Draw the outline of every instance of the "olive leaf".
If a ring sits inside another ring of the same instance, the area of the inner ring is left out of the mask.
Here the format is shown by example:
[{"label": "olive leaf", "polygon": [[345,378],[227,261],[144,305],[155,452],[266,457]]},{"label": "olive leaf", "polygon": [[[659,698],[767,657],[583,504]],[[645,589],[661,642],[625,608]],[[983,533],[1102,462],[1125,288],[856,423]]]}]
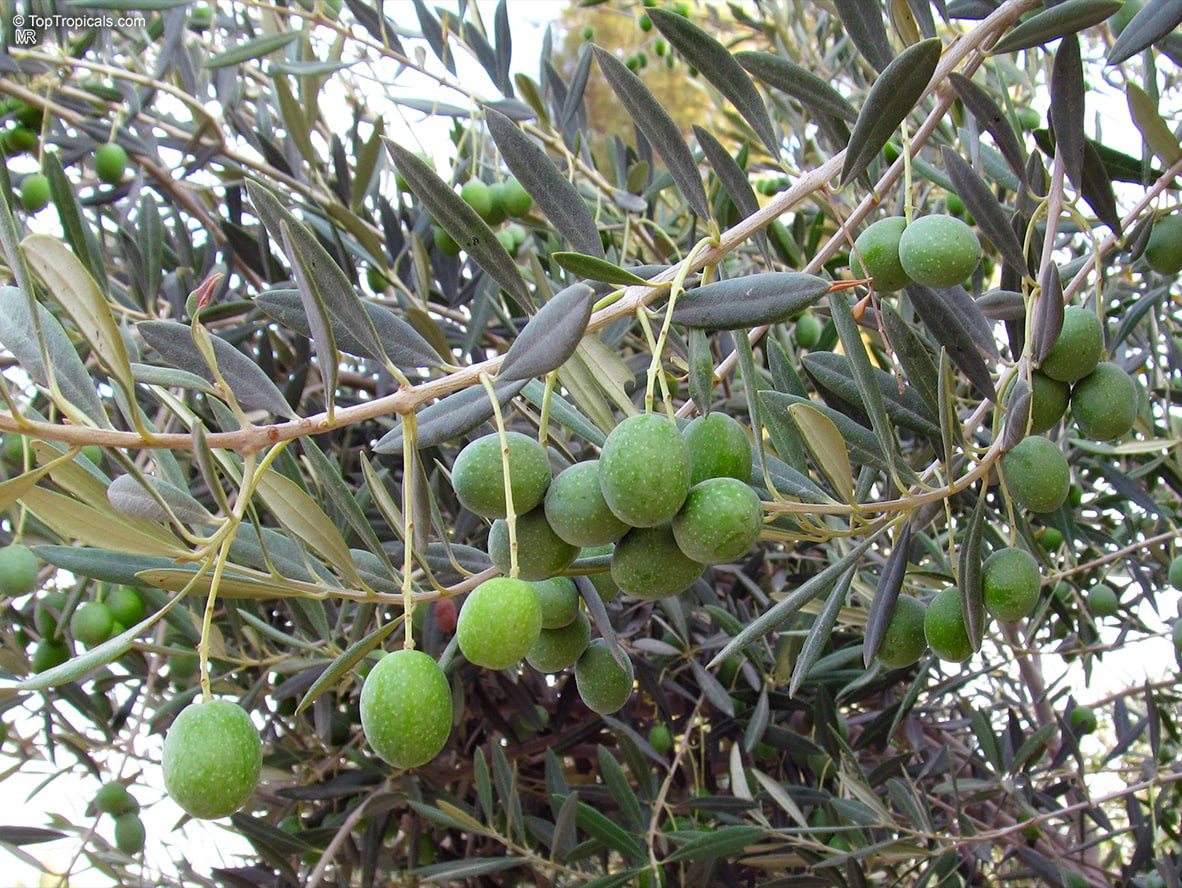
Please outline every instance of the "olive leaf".
[{"label": "olive leaf", "polygon": [[909,284],[904,288],[916,311],[928,329],[947,350],[950,358],[961,370],[978,391],[991,400],[996,400],[996,390],[989,370],[978,349],[978,340],[969,334],[962,319],[949,305],[940,293],[918,284]]},{"label": "olive leaf", "polygon": [[1158,111],[1157,104],[1147,93],[1131,81],[1126,84],[1126,98],[1131,117],[1140,132],[1147,147],[1168,166],[1182,160],[1182,146]]},{"label": "olive leaf", "polygon": [[[693,130],[695,136],[727,194],[744,218],[752,215],[759,210],[759,203],[744,171],[732,155],[731,151],[721,144],[709,131],[695,124]],[[761,230],[753,236],[757,246],[766,253],[767,247],[766,233]]]},{"label": "olive leaf", "polygon": [[661,155],[672,179],[685,198],[694,213],[703,218],[709,217],[709,210],[698,166],[681,133],[669,115],[642,80],[606,50],[595,45],[594,51],[601,70],[638,129]]},{"label": "olive leaf", "polygon": [[937,371],[930,352],[912,328],[891,305],[881,304],[879,310],[883,326],[909,384],[922,399],[929,409],[934,412],[938,404]]},{"label": "olive leaf", "polygon": [[1032,392],[1025,380],[1020,377],[1014,380],[1005,396],[1005,411],[1002,446],[1002,452],[1010,450],[1026,437],[1032,408]]},{"label": "olive leaf", "polygon": [[1108,65],[1120,64],[1173,32],[1182,24],[1182,5],[1175,0],[1148,0],[1126,26],[1109,51],[1108,58]]},{"label": "olive leaf", "polygon": [[[459,437],[493,416],[493,407],[487,391],[479,384],[449,395],[420,411],[417,416],[416,447],[420,449],[436,446]],[[374,452],[382,454],[400,454],[404,445],[402,429],[400,424],[376,442]],[[528,379],[497,381],[494,385],[499,405],[503,407],[526,386]]]},{"label": "olive leaf", "polygon": [[[896,376],[872,366],[871,377],[882,398],[886,413],[893,423],[938,441],[940,437],[939,426],[933,411],[911,384],[907,384],[901,393]],[[844,355],[833,352],[820,351],[806,354],[801,360],[804,368],[819,385],[852,404],[860,404],[860,391],[848,358]]]},{"label": "olive leaf", "polygon": [[828,82],[788,59],[763,52],[742,51],[735,54],[736,60],[751,74],[771,86],[790,95],[815,114],[828,115],[838,120],[853,123],[858,119],[858,111]]},{"label": "olive leaf", "polygon": [[966,526],[961,530],[959,542],[959,582],[960,600],[968,637],[973,651],[979,651],[987,619],[984,604],[982,577],[982,546],[984,530],[984,506],[986,499],[986,487],[983,483],[975,506]]},{"label": "olive leaf", "polygon": [[844,503],[854,502],[853,474],[844,440],[838,428],[832,420],[815,407],[806,403],[793,403],[788,408],[788,414],[796,425],[814,461],[832,485]]},{"label": "olive leaf", "polygon": [[1074,34],[1106,20],[1123,5],[1122,0],[1065,0],[1039,12],[1024,20],[1005,35],[995,44],[992,51],[996,54],[1017,51],[1041,45],[1069,34]]},{"label": "olive leaf", "polygon": [[585,332],[592,310],[592,289],[581,283],[567,288],[554,295],[522,329],[505,355],[497,377],[503,380],[526,379],[546,374],[562,365],[575,351]]},{"label": "olive leaf", "polygon": [[865,635],[863,646],[863,663],[868,668],[880,647],[894,614],[896,604],[905,578],[912,531],[912,521],[906,521],[899,530],[894,547],[881,572],[867,616]]},{"label": "olive leaf", "polygon": [[731,330],[784,322],[814,303],[829,291],[830,282],[817,276],[796,272],[763,272],[711,283],[687,292],[678,299],[672,314],[674,322],[686,327],[710,330]]},{"label": "olive leaf", "polygon": [[[168,511],[161,504],[161,500],[179,520],[189,523],[213,522],[214,516],[187,492],[160,478],[146,475],[139,478],[131,474],[124,474],[114,479],[107,489],[107,497],[113,508],[126,516],[164,522],[171,520]],[[155,496],[145,488],[145,482],[155,492]]]},{"label": "olive leaf", "polygon": [[1085,98],[1085,90],[1079,40],[1073,35],[1062,39],[1055,53],[1050,82],[1051,103],[1049,108],[1056,150],[1061,154],[1068,177],[1077,187],[1081,187],[1083,173]]},{"label": "olive leaf", "polygon": [[646,12],[657,28],[691,65],[695,66],[708,81],[731,102],[756,133],[774,159],[780,155],[780,146],[766,108],[747,74],[726,48],[714,38],[683,16],[654,6]]},{"label": "olive leaf", "polygon": [[926,91],[940,59],[942,44],[938,38],[932,38],[916,44],[903,51],[884,69],[872,87],[860,111],[847,147],[841,175],[843,185],[858,177],[885,146],[900,124],[912,111]]},{"label": "olive leaf", "polygon": [[605,256],[598,228],[586,203],[573,184],[557,169],[544,150],[523,133],[518,126],[505,116],[494,110],[486,109],[485,116],[489,132],[513,174],[558,231],[581,253],[601,259]]},{"label": "olive leaf", "polygon": [[856,570],[856,565],[851,565],[828,594],[828,598],[821,611],[810,628],[794,667],[789,686],[789,696],[795,696],[829,640],[838,616],[845,601]]},{"label": "olive leaf", "polygon": [[552,254],[551,258],[565,270],[580,277],[595,281],[624,286],[639,285],[647,285],[648,281],[631,270],[619,266],[609,261],[580,253],[559,251]]},{"label": "olive leaf", "polygon": [[1020,273],[1026,273],[1027,263],[1022,244],[1010,223],[1010,218],[990,188],[958,153],[945,145],[942,152],[945,169],[955,186],[956,194],[960,197],[980,228],[1001,254],[1004,261]]},{"label": "olive leaf", "polygon": [[877,2],[865,2],[865,0],[834,0],[833,4],[842,22],[849,37],[861,53],[877,71],[882,72],[887,68],[892,60],[893,55],[883,19],[881,5]]},{"label": "olive leaf", "polygon": [[1031,346],[1031,357],[1035,366],[1040,366],[1047,356],[1060,335],[1064,319],[1063,293],[1058,266],[1052,261],[1044,266],[1040,275],[1040,286],[1033,305],[1033,315],[1030,326]]}]

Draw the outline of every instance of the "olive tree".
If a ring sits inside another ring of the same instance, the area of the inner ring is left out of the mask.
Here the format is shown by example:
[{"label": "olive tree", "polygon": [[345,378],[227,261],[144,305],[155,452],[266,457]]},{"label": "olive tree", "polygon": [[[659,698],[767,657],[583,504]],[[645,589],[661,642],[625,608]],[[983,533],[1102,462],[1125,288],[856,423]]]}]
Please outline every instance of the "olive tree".
[{"label": "olive tree", "polygon": [[[1182,11],[1173,0],[587,4],[564,11],[529,59],[521,49],[526,3],[141,2],[127,25],[128,3],[92,1],[90,29],[43,27],[33,0],[34,40],[13,40],[4,58],[0,222],[4,548],[0,550],[4,754],[20,763],[44,759],[93,797],[85,817],[0,825],[5,848],[32,861],[42,841],[68,840],[72,877],[161,884],[742,885],[1179,884],[1178,629],[1179,323]],[[191,817],[239,834],[253,853],[228,868],[190,863],[176,832]],[[1129,686],[1110,679],[1112,658],[1143,652],[1151,677]]]}]

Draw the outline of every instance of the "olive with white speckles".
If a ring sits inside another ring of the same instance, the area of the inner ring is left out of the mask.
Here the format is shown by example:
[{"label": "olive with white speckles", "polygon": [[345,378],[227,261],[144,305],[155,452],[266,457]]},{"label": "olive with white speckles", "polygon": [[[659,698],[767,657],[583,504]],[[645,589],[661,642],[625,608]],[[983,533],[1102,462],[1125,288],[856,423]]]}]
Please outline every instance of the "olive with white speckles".
[{"label": "olive with white speckles", "polygon": [[913,281],[931,287],[944,288],[961,283],[972,274],[981,258],[982,248],[975,232],[959,218],[943,215],[930,215],[915,219],[900,235],[898,250],[900,265]]},{"label": "olive with white speckles", "polygon": [[715,412],[693,420],[685,429],[683,434],[691,455],[691,486],[709,478],[729,477],[747,481],[751,475],[752,465],[751,445],[747,432],[740,423],[724,413]]},{"label": "olive with white speckles", "polygon": [[360,714],[363,731],[370,746],[388,763],[396,768],[411,768],[424,764],[437,756],[450,736],[452,720],[452,697],[448,680],[436,661],[423,651],[405,649],[390,653],[379,660],[366,677],[360,696]]},{"label": "olive with white speckles", "polygon": [[603,495],[600,485],[598,459],[571,465],[556,476],[547,491],[544,505],[546,517],[555,533],[566,542],[579,546],[597,546],[614,542],[627,532],[628,526],[611,511]]},{"label": "olive with white speckles", "polygon": [[170,796],[191,816],[201,819],[214,819],[227,816],[239,810],[250,798],[258,783],[262,758],[260,737],[247,712],[229,699],[193,704],[181,711],[168,730],[163,747],[162,763],[165,786]]},{"label": "olive with white speckles", "polygon": [[617,544],[611,563],[611,576],[621,590],[636,597],[653,600],[675,595],[689,588],[703,572],[704,565],[688,557],[678,546],[670,523],[653,528],[634,528]]},{"label": "olive with white speckles", "polygon": [[672,522],[673,533],[678,546],[685,555],[697,562],[705,564],[715,564],[733,561],[742,557],[755,545],[762,529],[762,512],[759,497],[751,487],[736,478],[709,478],[692,488],[681,510]]},{"label": "olive with white speckles", "polygon": [[599,473],[601,490],[610,509],[618,518],[633,527],[652,527],[669,521],[679,510],[689,490],[691,472],[689,448],[674,424],[665,417],[654,414],[641,414],[624,419],[609,435],[601,451]]}]

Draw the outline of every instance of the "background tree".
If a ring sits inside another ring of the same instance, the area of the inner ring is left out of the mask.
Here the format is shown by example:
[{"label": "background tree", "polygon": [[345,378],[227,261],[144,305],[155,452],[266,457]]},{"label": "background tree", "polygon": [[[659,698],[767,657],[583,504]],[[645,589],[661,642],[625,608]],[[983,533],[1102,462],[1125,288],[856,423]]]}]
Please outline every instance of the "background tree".
[{"label": "background tree", "polygon": [[[387,8],[302,0],[297,5],[144,3],[145,24],[45,32],[5,55],[1,223],[5,549],[0,550],[6,754],[26,763],[44,757],[97,790],[86,820],[0,826],[10,850],[71,836],[73,870],[162,884],[768,885],[1179,884],[1178,691],[1173,663],[1154,680],[1099,692],[1088,684],[1122,652],[1178,649],[1178,366],[1180,11],[1170,0],[929,3],[615,6],[546,39],[537,65],[513,52],[515,5]],[[256,853],[236,867],[198,872],[169,840],[179,810],[238,832]],[[1091,125],[1102,81],[1123,97],[1142,150],[1118,151]],[[1049,90],[1048,121],[1029,107]]]}]

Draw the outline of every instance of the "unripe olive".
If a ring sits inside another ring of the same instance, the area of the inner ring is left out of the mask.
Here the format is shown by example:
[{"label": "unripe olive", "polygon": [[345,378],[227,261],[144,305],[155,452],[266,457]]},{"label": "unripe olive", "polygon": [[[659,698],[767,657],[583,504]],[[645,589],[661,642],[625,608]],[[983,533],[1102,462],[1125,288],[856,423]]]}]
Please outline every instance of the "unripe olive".
[{"label": "unripe olive", "polygon": [[516,665],[532,648],[542,628],[542,612],[535,589],[527,582],[507,577],[499,577],[485,581],[469,594],[460,611],[456,632],[460,650],[470,662],[491,669],[504,669]]},{"label": "unripe olive", "polygon": [[404,649],[390,653],[381,658],[366,677],[360,697],[360,720],[368,743],[386,762],[396,768],[411,768],[424,764],[437,756],[450,736],[452,720],[452,694],[446,675],[431,656],[421,651]]},{"label": "unripe olive", "polygon": [[621,652],[624,665],[617,663],[605,640],[594,639],[575,664],[576,689],[580,697],[590,710],[600,714],[614,713],[623,707],[632,695],[634,676],[632,664],[627,655]]},{"label": "unripe olive", "polygon": [[[452,467],[452,483],[458,499],[465,508],[483,517],[503,518],[507,515],[501,442],[499,433],[492,433],[471,441],[458,454]],[[505,432],[505,441],[508,451],[509,474],[514,510],[518,516],[529,512],[542,502],[551,479],[549,460],[545,449],[535,438],[516,432]]]},{"label": "unripe olive", "polygon": [[248,713],[239,705],[229,700],[218,699],[200,703],[194,703],[182,710],[170,727],[164,740],[162,761],[165,786],[170,796],[191,816],[202,819],[215,819],[235,813],[249,800],[258,783],[262,758],[260,737]]},{"label": "unripe olive", "polygon": [[621,520],[634,527],[652,527],[668,521],[677,513],[689,492],[691,472],[689,448],[674,424],[664,417],[654,414],[640,414],[624,419],[608,436],[601,452],[599,472],[601,490],[610,509]]},{"label": "unripe olive", "polygon": [[931,287],[949,287],[961,283],[972,274],[981,258],[982,250],[976,234],[961,220],[951,216],[929,215],[914,220],[901,234],[898,245],[899,261],[907,275],[916,282]]}]

